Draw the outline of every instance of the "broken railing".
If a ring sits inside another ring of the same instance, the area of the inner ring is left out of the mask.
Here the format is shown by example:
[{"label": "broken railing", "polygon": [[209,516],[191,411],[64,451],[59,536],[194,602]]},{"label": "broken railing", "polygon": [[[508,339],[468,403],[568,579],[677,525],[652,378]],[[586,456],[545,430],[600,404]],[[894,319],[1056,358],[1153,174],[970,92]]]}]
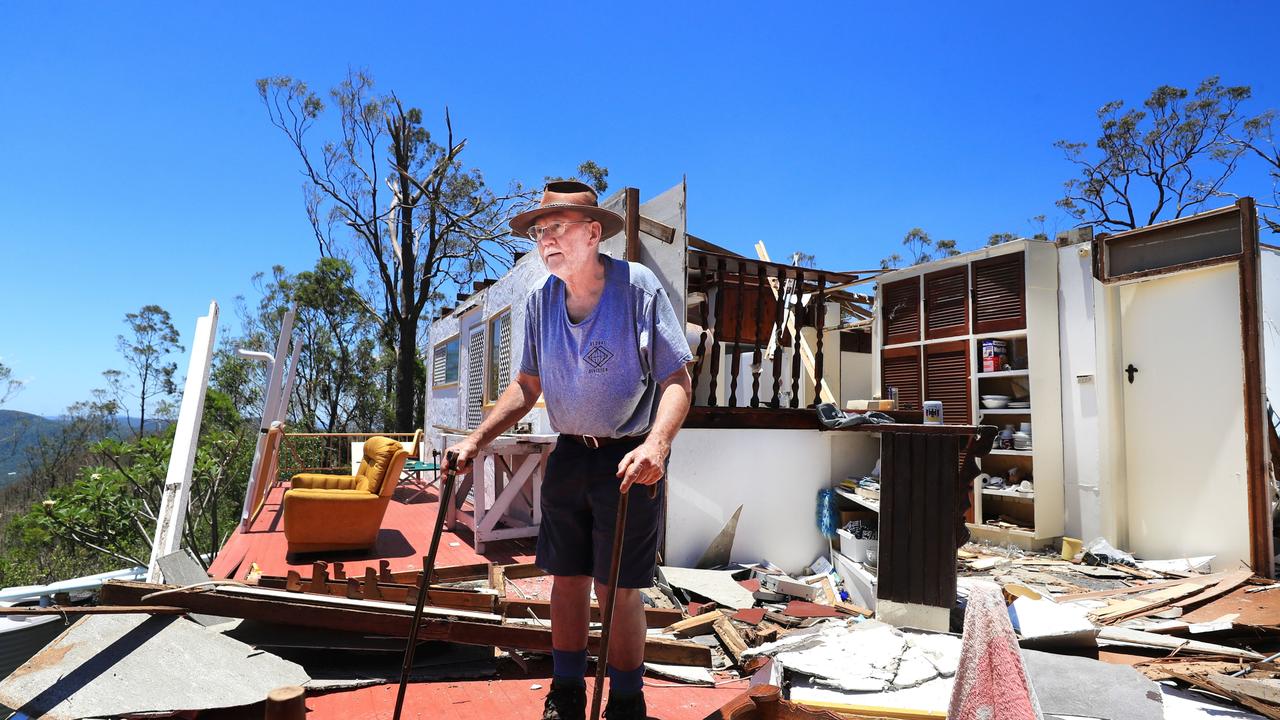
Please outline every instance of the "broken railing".
[{"label": "broken railing", "polygon": [[[840,328],[845,317],[859,322],[871,318],[871,297],[847,292],[847,288],[870,280],[875,275],[828,271],[787,265],[707,251],[690,250],[688,275],[689,321],[701,327],[692,370],[695,406],[774,409],[811,407],[822,401],[833,402],[838,394],[825,383],[824,350],[826,332]],[[825,308],[829,302],[838,302],[842,311],[836,325],[827,325]]]}]

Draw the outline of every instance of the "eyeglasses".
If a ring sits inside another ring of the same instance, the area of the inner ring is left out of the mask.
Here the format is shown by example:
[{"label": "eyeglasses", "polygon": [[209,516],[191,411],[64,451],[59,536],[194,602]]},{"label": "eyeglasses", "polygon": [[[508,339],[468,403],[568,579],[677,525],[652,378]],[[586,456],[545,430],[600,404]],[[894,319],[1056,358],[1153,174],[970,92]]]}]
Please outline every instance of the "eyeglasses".
[{"label": "eyeglasses", "polygon": [[558,239],[563,236],[568,225],[596,222],[592,220],[583,220],[581,221],[564,221],[551,223],[545,226],[534,225],[529,227],[525,233],[532,241],[539,242],[545,237],[549,239]]}]

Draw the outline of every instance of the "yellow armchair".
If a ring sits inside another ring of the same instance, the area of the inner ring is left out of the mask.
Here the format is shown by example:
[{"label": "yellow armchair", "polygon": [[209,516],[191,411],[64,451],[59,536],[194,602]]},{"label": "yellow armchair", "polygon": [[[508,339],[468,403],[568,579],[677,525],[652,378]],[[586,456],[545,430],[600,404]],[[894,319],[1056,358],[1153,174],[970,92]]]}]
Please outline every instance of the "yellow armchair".
[{"label": "yellow armchair", "polygon": [[375,544],[385,510],[397,485],[408,454],[399,442],[380,436],[374,436],[365,442],[359,471],[354,476],[307,474],[295,475],[291,481],[291,488],[284,495],[284,530],[290,553],[372,548]]}]

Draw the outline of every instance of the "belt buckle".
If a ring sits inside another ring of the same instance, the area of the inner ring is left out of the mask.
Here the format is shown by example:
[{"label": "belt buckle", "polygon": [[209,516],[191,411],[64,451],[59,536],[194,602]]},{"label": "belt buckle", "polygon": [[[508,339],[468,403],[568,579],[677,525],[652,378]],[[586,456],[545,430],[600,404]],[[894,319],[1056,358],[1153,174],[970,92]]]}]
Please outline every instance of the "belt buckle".
[{"label": "belt buckle", "polygon": [[591,449],[597,449],[601,446],[598,438],[594,436],[590,435],[583,435],[582,437],[585,445]]}]

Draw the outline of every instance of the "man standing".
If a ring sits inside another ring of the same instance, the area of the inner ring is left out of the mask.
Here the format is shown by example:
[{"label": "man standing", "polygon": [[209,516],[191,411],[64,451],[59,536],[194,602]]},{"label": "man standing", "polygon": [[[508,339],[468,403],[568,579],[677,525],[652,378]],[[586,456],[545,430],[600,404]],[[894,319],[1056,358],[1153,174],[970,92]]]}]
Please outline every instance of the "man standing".
[{"label": "man standing", "polygon": [[575,720],[585,717],[587,645],[592,579],[600,606],[607,604],[607,587],[618,502],[632,485],[652,486],[629,496],[620,573],[609,650],[609,697],[604,716],[610,720],[641,720],[647,716],[642,691],[645,616],[639,590],[653,584],[665,484],[663,480],[671,444],[687,413],[692,392],[685,363],[691,360],[685,333],[660,282],[648,268],[599,254],[599,243],[623,229],[623,217],[599,207],[595,191],[581,182],[548,182],[540,206],[516,216],[510,223],[513,233],[533,239],[551,277],[528,297],[525,310],[525,344],[519,371],[490,414],[473,433],[452,448],[464,470],[480,450],[527,413],[542,394],[552,427],[561,435],[547,462],[541,497],[542,518],[535,561],[554,578],[551,602],[554,675],[543,716],[544,720]]}]

